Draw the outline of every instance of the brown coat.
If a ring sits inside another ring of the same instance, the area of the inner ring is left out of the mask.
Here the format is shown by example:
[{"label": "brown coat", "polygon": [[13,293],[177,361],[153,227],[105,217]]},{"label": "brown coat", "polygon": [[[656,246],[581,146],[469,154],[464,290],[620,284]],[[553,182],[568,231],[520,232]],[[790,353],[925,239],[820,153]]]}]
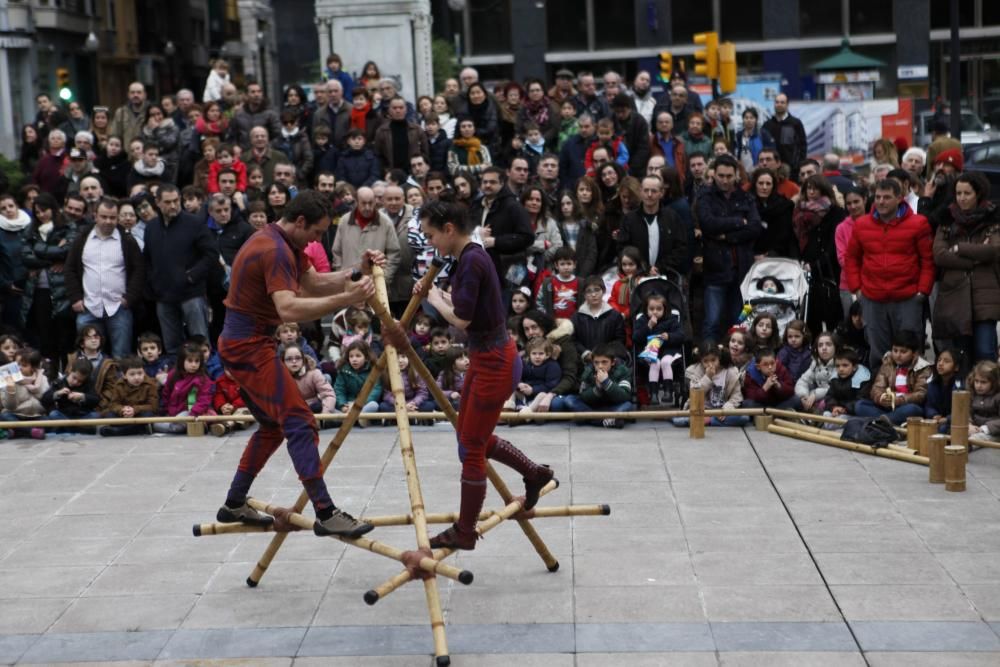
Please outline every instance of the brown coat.
[{"label": "brown coat", "polygon": [[[120,376],[118,365],[111,357],[105,357],[104,361],[96,372],[91,375],[92,385],[94,389],[94,393],[100,397],[99,410],[104,411],[108,404],[110,393],[116,381]],[[78,355],[75,351],[67,356],[67,368],[71,368]]]},{"label": "brown coat", "polygon": [[102,401],[102,410],[112,416],[120,416],[124,407],[132,407],[136,415],[145,412],[156,413],[159,408],[159,392],[156,380],[147,376],[138,387],[132,387],[123,377],[118,379],[110,388],[106,404]]},{"label": "brown coat", "polygon": [[[393,163],[393,147],[391,121],[382,124],[376,131],[373,149],[381,164],[383,170],[398,168],[408,173],[411,169],[409,163],[402,165]],[[420,126],[414,123],[407,123],[408,149],[408,154],[410,158],[417,155],[422,155],[429,161],[429,149],[426,134]]]},{"label": "brown coat", "polygon": [[933,244],[934,262],[939,271],[939,295],[936,301],[933,317],[935,337],[950,338],[962,335],[973,335],[973,321],[1000,321],[1000,211],[994,209],[969,230],[963,230],[954,223],[940,226],[937,230]]},{"label": "brown coat", "polygon": [[[927,384],[931,376],[933,368],[929,362],[918,356],[909,370],[907,377],[907,384],[909,391],[905,396],[903,404],[914,404],[921,405],[925,402],[927,391]],[[897,368],[896,364],[892,361],[891,352],[887,352],[883,358],[883,362],[871,387],[870,399],[880,406],[879,399],[885,393],[887,388],[891,389],[895,388],[895,380]],[[897,407],[901,404],[897,402]]]}]

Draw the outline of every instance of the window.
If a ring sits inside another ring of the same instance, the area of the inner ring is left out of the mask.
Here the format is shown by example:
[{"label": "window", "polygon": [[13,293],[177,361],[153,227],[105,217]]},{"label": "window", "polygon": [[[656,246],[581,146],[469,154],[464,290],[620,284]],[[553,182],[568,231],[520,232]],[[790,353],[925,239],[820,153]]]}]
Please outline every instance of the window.
[{"label": "window", "polygon": [[476,55],[502,53],[509,53],[511,49],[511,39],[510,0],[470,0],[468,4],[469,20],[471,35],[466,35],[467,44],[471,45],[471,52]]},{"label": "window", "polygon": [[[950,28],[950,0],[931,0],[931,12],[930,25],[932,29],[941,28]],[[959,26],[974,26],[974,8],[975,0],[959,0]]]},{"label": "window", "polygon": [[617,0],[613,2],[608,2],[604,0],[592,0],[593,4],[595,44],[596,49],[621,48],[635,47],[636,41],[636,33],[634,9],[635,0]]},{"label": "window", "polygon": [[681,3],[675,1],[671,6],[672,37],[675,44],[685,44],[691,42],[694,34],[713,30],[713,14],[710,2],[703,2],[697,5],[692,2],[690,7],[682,7]]},{"label": "window", "polygon": [[546,4],[546,16],[548,43],[548,49],[554,51],[589,50],[587,30],[587,18],[586,3],[578,0],[549,0]]},{"label": "window", "polygon": [[850,34],[894,33],[892,2],[873,2],[869,0],[850,0]]},{"label": "window", "polygon": [[726,3],[721,12],[720,20],[721,26],[720,40],[734,41],[747,40],[759,40],[763,39],[762,16],[762,0],[741,0],[740,2]]},{"label": "window", "polygon": [[822,2],[815,2],[811,0],[800,0],[799,6],[800,26],[800,35],[804,37],[809,36],[828,36],[835,35],[839,36],[843,34],[842,19],[842,6],[840,1]]},{"label": "window", "polygon": [[985,26],[1000,25],[1000,3],[987,1],[982,3],[982,24]]}]

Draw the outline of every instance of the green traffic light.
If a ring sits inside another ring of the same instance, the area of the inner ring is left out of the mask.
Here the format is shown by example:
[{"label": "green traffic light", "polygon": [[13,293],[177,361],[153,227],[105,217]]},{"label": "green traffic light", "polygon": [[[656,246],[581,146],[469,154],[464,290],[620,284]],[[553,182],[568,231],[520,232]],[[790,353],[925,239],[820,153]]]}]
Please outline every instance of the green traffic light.
[{"label": "green traffic light", "polygon": [[64,101],[68,101],[72,99],[73,95],[72,90],[67,87],[64,87],[59,90],[58,94],[60,98]]}]

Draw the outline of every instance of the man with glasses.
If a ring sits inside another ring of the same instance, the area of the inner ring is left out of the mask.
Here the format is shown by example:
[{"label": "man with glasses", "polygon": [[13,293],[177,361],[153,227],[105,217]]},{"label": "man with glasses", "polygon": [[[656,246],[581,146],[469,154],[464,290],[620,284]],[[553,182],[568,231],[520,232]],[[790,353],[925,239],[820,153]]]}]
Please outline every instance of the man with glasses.
[{"label": "man with glasses", "polygon": [[218,250],[207,225],[200,219],[182,211],[180,191],[174,184],[162,184],[159,190],[156,202],[162,216],[148,221],[145,233],[145,254],[147,280],[152,292],[167,354],[175,356],[185,339],[185,334],[209,336],[208,309],[206,299],[207,280],[213,266],[218,260]]},{"label": "man with glasses", "polygon": [[121,137],[124,145],[129,145],[132,140],[140,136],[149,104],[144,86],[141,82],[136,81],[129,84],[127,102],[116,110],[110,125],[109,134]]}]

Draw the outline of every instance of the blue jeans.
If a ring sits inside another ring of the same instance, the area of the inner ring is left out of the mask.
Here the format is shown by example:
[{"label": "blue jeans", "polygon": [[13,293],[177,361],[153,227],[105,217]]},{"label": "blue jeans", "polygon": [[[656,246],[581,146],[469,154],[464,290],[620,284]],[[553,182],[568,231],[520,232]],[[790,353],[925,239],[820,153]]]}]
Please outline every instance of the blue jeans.
[{"label": "blue jeans", "polygon": [[954,342],[972,358],[975,362],[987,360],[992,361],[996,360],[998,342],[996,330],[997,322],[992,320],[978,321],[973,323],[973,336],[962,336]]},{"label": "blue jeans", "polygon": [[915,404],[906,404],[898,407],[891,411],[881,407],[868,399],[860,399],[855,405],[855,415],[859,417],[875,417],[883,415],[887,415],[890,421],[896,425],[902,425],[910,417],[923,417],[923,407]]},{"label": "blue jeans", "polygon": [[743,304],[739,283],[730,284],[706,285],[704,289],[704,318],[702,335],[704,340],[717,342],[721,340],[720,334],[724,334],[732,324],[736,322],[739,317]]},{"label": "blue jeans", "polygon": [[[79,420],[96,419],[100,417],[100,413],[96,411],[90,412],[82,416],[74,417],[69,417],[58,410],[53,410],[45,417],[50,420],[65,420],[70,419]],[[77,426],[75,427],[56,427],[46,430],[55,434],[64,433],[75,433],[94,434],[97,429]]]},{"label": "blue jeans", "polygon": [[176,356],[185,339],[184,332],[186,327],[188,335],[202,335],[208,338],[209,334],[208,304],[204,297],[199,296],[180,302],[156,302],[157,316],[159,320],[165,349],[168,355]]},{"label": "blue jeans", "polygon": [[76,315],[76,328],[78,332],[84,327],[90,325],[96,326],[101,333],[103,338],[110,341],[112,357],[119,359],[134,354],[135,346],[133,342],[133,315],[130,309],[122,306],[111,316],[96,317],[85,309],[82,313]]},{"label": "blue jeans", "polygon": [[[721,427],[741,427],[750,424],[750,416],[744,415],[727,416],[724,421],[720,421],[718,417],[711,417],[707,425]],[[686,417],[678,417],[671,420],[674,426],[689,426],[690,422],[690,418]]]},{"label": "blue jeans", "polygon": [[[591,406],[582,400],[578,395],[572,394],[563,396],[557,396],[551,401],[550,410],[553,412],[591,412],[595,411],[606,412],[627,412],[633,410],[633,404],[629,401],[617,404],[611,404],[596,406]],[[581,420],[577,423],[602,426],[602,420]]]}]

